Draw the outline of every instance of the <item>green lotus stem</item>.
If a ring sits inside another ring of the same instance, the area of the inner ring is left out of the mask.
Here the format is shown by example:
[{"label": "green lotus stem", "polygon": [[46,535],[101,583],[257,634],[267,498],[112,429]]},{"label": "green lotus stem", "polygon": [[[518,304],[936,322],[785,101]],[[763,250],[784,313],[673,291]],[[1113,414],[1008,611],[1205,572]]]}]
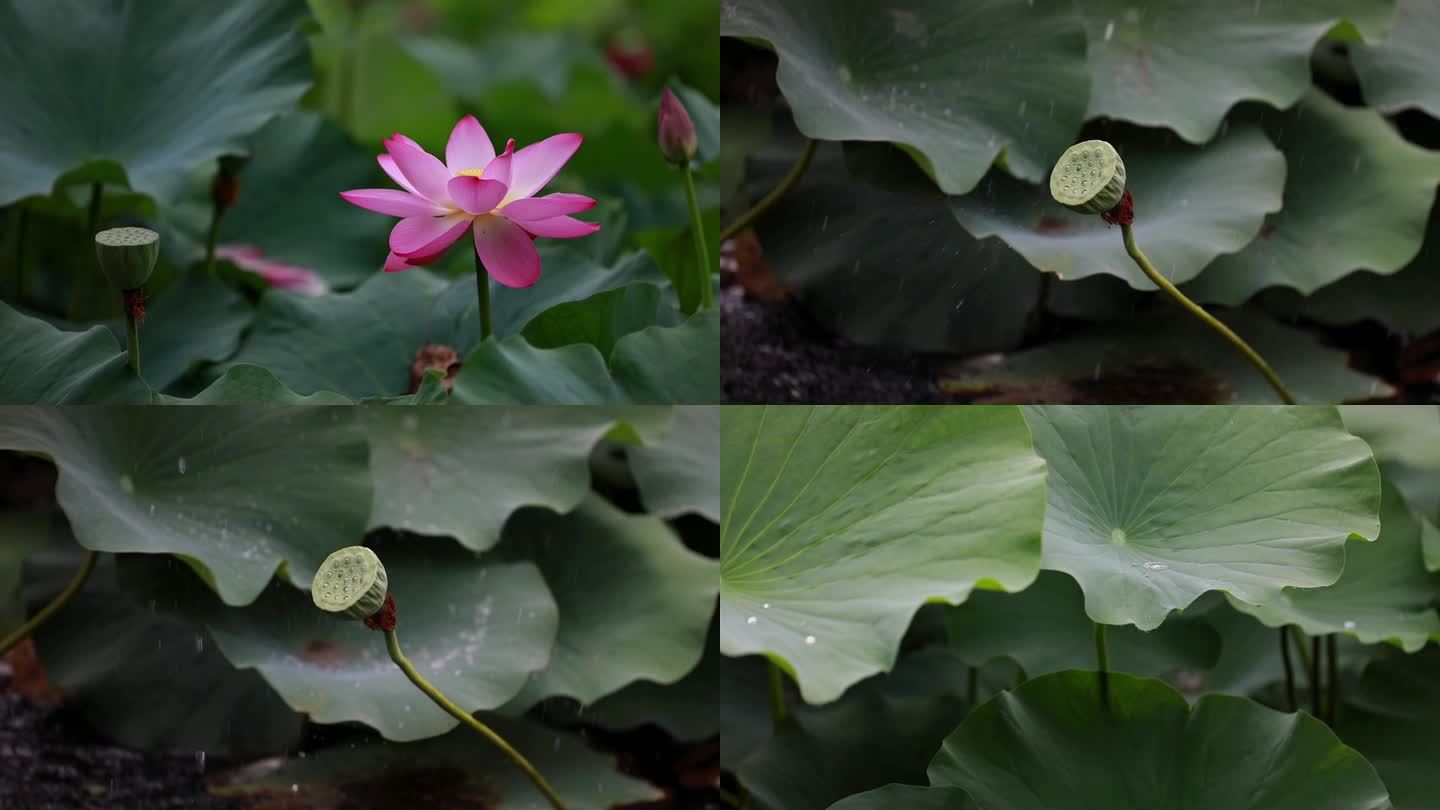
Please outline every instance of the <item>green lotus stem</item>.
[{"label": "green lotus stem", "polygon": [[723,243],[732,238],[753,223],[789,191],[804,174],[814,156],[818,142],[814,140],[808,140],[798,160],[776,188],[767,194],[748,211],[721,232],[719,240]]},{"label": "green lotus stem", "polygon": [[87,231],[93,234],[98,232],[103,194],[102,183],[97,181],[92,183],[87,218]]},{"label": "green lotus stem", "polygon": [[51,616],[65,606],[83,586],[92,572],[98,559],[98,552],[91,550],[87,554],[79,570],[59,595],[11,634],[0,640],[0,656],[2,656],[18,643],[28,637]]},{"label": "green lotus stem", "polygon": [[1185,309],[1212,329],[1233,346],[1258,370],[1285,404],[1295,404],[1295,398],[1262,356],[1232,330],[1190,299],[1158,271],[1136,244],[1132,225],[1122,225],[1122,233],[1127,253],[1151,281]]},{"label": "green lotus stem", "polygon": [[1285,676],[1285,686],[1287,702],[1290,712],[1294,713],[1298,708],[1293,667],[1289,649],[1289,626],[1282,626],[1279,631],[1280,650]]},{"label": "green lotus stem", "polygon": [[125,312],[127,339],[127,358],[132,369],[137,378],[141,377],[140,352],[138,326],[134,310],[126,305]]},{"label": "green lotus stem", "polygon": [[787,713],[784,691],[784,676],[779,666],[773,661],[768,661],[769,675],[771,715],[774,726],[777,732]]},{"label": "green lotus stem", "polygon": [[1105,625],[1097,621],[1092,621],[1094,628],[1094,637],[1096,650],[1100,693],[1102,707],[1108,707],[1109,703],[1108,675],[1109,671],[1108,651],[1105,632]]},{"label": "green lotus stem", "polygon": [[1321,675],[1323,651],[1319,637],[1313,637],[1311,641],[1311,658],[1308,662],[1310,666],[1312,714],[1318,719],[1324,719],[1323,692],[1323,686],[1321,682]]},{"label": "green lotus stem", "polygon": [[521,769],[556,810],[565,810],[563,801],[534,766],[501,736],[479,720],[452,702],[419,673],[401,651],[395,630],[385,630],[387,647],[392,660],[406,674],[409,679],[437,705],[456,718],[484,736]]},{"label": "green lotus stem", "polygon": [[1341,705],[1341,688],[1337,649],[1337,638],[1335,634],[1328,634],[1325,640],[1328,668],[1329,693],[1327,703],[1327,721],[1333,726],[1337,723]]},{"label": "green lotus stem", "polygon": [[971,665],[968,669],[968,676],[966,697],[969,708],[973,709],[978,701],[979,668]]},{"label": "green lotus stem", "polygon": [[688,200],[696,250],[698,259],[697,271],[700,284],[700,306],[704,309],[714,308],[714,303],[711,279],[710,257],[705,236],[703,222],[694,183],[692,170],[688,162],[682,168]]},{"label": "green lotus stem", "polygon": [[474,257],[477,286],[477,298],[481,331],[480,338],[482,342],[493,334],[493,327],[491,307],[491,294],[489,277],[478,254],[473,251]]}]

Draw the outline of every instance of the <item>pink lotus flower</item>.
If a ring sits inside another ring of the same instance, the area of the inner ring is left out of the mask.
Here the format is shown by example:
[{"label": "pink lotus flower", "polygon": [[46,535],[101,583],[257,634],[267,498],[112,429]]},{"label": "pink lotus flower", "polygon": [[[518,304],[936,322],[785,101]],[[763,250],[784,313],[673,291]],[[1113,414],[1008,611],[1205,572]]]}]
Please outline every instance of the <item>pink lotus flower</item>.
[{"label": "pink lotus flower", "polygon": [[414,141],[397,133],[383,143],[388,153],[377,156],[382,169],[405,190],[367,189],[340,192],[345,201],[374,212],[401,217],[388,238],[391,252],[383,268],[389,273],[435,263],[467,230],[472,231],[476,253],[489,275],[507,287],[531,287],[542,273],[539,256],[533,243],[535,237],[576,238],[594,234],[600,227],[568,216],[594,207],[596,200],[581,195],[561,193],[535,197],[577,151],[583,139],[578,133],[559,134],[516,151],[514,139],[509,140],[503,153],[497,156],[490,139],[474,116],[467,115],[456,124],[447,143],[444,164]]},{"label": "pink lotus flower", "polygon": [[266,259],[260,247],[244,244],[219,245],[215,252],[216,258],[228,260],[241,269],[260,275],[271,287],[310,297],[324,295],[330,292],[329,284],[316,273],[306,268]]}]

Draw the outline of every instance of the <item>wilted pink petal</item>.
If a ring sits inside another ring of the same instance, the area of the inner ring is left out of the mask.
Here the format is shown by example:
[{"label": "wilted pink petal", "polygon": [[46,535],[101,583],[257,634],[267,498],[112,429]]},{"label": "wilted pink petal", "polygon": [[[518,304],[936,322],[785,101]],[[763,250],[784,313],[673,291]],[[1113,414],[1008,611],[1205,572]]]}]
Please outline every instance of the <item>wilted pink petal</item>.
[{"label": "wilted pink petal", "polygon": [[475,248],[486,270],[497,281],[506,287],[519,288],[532,286],[539,278],[541,270],[540,259],[531,237],[515,223],[498,216],[486,216],[475,219],[474,228]]},{"label": "wilted pink petal", "polygon": [[392,229],[389,239],[389,244],[392,251],[403,256],[428,255],[446,249],[457,240],[469,224],[470,217],[461,212],[444,217],[411,217],[403,219]]},{"label": "wilted pink petal", "polygon": [[560,216],[547,219],[534,221],[519,221],[515,223],[534,236],[550,238],[577,238],[587,236],[597,232],[600,228],[600,224],[581,221],[567,216]]},{"label": "wilted pink petal", "polygon": [[348,202],[364,209],[393,216],[405,217],[416,216],[440,216],[450,213],[447,209],[411,192],[386,189],[362,189],[341,192],[340,196]]},{"label": "wilted pink petal", "polygon": [[481,215],[491,212],[504,198],[509,188],[502,182],[471,176],[459,176],[451,179],[448,184],[448,191],[451,197],[463,210],[473,215]]},{"label": "wilted pink petal", "polygon": [[513,220],[525,221],[540,220],[581,212],[593,208],[597,202],[593,199],[579,194],[557,193],[543,197],[519,199],[507,204],[500,213]]},{"label": "wilted pink petal", "polygon": [[556,135],[526,147],[516,152],[513,165],[510,195],[512,199],[530,198],[548,183],[564,166],[575,153],[583,142],[583,136],[576,133]]},{"label": "wilted pink petal", "polygon": [[415,188],[417,193],[437,203],[446,204],[450,202],[446,188],[448,181],[452,175],[438,159],[426,152],[411,140],[397,135],[383,142],[399,169]]},{"label": "wilted pink petal", "polygon": [[466,115],[454,126],[446,148],[446,164],[452,175],[458,175],[467,170],[483,170],[496,156],[493,145],[484,129],[473,115]]},{"label": "wilted pink petal", "polygon": [[258,274],[273,288],[311,297],[327,294],[330,290],[328,283],[316,273],[306,268],[264,259],[260,247],[243,245],[219,245],[215,251],[216,257],[230,261],[240,268]]}]

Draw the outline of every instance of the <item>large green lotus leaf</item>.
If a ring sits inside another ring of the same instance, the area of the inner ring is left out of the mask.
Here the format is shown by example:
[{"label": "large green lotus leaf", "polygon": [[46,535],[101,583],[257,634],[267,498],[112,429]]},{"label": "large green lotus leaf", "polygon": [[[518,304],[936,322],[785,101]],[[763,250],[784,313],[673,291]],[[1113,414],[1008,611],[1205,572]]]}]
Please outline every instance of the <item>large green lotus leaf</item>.
[{"label": "large green lotus leaf", "polygon": [[1071,3],[1058,0],[977,0],[960,5],[940,0],[922,0],[882,12],[863,0],[798,0],[781,4],[756,0],[723,0],[721,7],[721,35],[758,38],[770,42],[780,56],[777,79],[802,133],[823,140],[888,141],[907,146],[947,194],[970,192],[998,156],[1003,156],[1008,169],[1025,180],[1040,181],[1080,127],[1090,92],[1084,31]]},{"label": "large green lotus leaf", "polygon": [[1427,0],[1399,0],[1393,29],[1383,41],[1351,44],[1348,50],[1366,102],[1371,106],[1388,114],[1412,108],[1423,110],[1433,117],[1440,117],[1440,90],[1433,80],[1440,66],[1433,44],[1440,39],[1440,8]]},{"label": "large green lotus leaf", "polygon": [[[1016,252],[995,240],[977,240],[954,222],[944,198],[904,154],[889,148],[850,148],[848,157],[837,144],[822,144],[805,177],[764,216],[758,227],[768,260],[784,283],[798,290],[804,304],[825,326],[857,344],[896,346],[918,351],[970,353],[1014,349],[1023,339],[1027,318],[1039,299],[1041,279]],[[775,184],[792,163],[799,144],[778,143],[752,161],[754,192]],[[883,188],[870,181],[876,171],[888,178]]]},{"label": "large green lotus leaf", "polygon": [[255,599],[282,563],[290,579],[303,586],[329,553],[362,537],[372,498],[365,437],[354,424],[353,412],[344,408],[67,408],[7,407],[0,410],[0,447],[48,454],[60,469],[56,495],[82,545],[98,551],[180,554],[202,574],[228,605],[244,605]]},{"label": "large green lotus leaf", "polygon": [[349,398],[327,391],[322,391],[306,396],[296,394],[285,386],[267,369],[248,364],[231,365],[223,375],[193,397],[185,398],[162,396],[159,401],[164,404],[181,405],[346,405],[355,404]]},{"label": "large green lotus leaf", "polygon": [[[1136,239],[1166,277],[1177,284],[1195,277],[1217,256],[1241,249],[1257,235],[1266,215],[1280,210],[1286,172],[1285,159],[1255,124],[1232,126],[1227,133],[1203,148],[1179,142],[1167,132],[1119,126],[1109,135],[1125,161],[1127,188],[1133,192],[1136,203]],[[1068,280],[1104,273],[1120,277],[1136,289],[1156,290],[1126,253],[1120,231],[1093,215],[1082,215],[1059,206],[1044,191],[995,170],[975,193],[949,200],[954,217],[975,237],[998,236],[1040,270]]]},{"label": "large green lotus leaf", "polygon": [[1038,573],[1045,473],[1019,412],[1011,407],[736,407],[724,408],[721,418],[721,648],[726,655],[765,654],[793,674],[807,703],[832,701],[857,680],[893,667],[901,638],[919,606],[929,601],[963,602],[975,588],[1018,590],[1030,584]]},{"label": "large green lotus leaf", "polygon": [[673,327],[683,322],[685,317],[676,306],[673,289],[648,283],[637,283],[600,293],[582,301],[567,302],[548,309],[527,324],[522,334],[531,345],[538,348],[557,348],[574,344],[587,343],[593,345],[604,355],[610,354],[619,338],[652,326]]},{"label": "large green lotus leaf", "polygon": [[1375,462],[1365,443],[1346,432],[1336,409],[1327,407],[1173,408],[1039,406],[1024,408],[1037,450],[1049,465],[1049,497],[1044,536],[1044,568],[1070,573],[1085,592],[1085,614],[1103,624],[1133,624],[1146,631],[1159,627],[1170,610],[1183,609],[1204,592],[1220,590],[1255,605],[1280,597],[1283,587],[1315,588],[1335,583],[1343,569],[1347,536],[1373,540],[1379,533],[1380,478]]},{"label": "large green lotus leaf", "polygon": [[1286,156],[1288,169],[1282,209],[1268,217],[1260,237],[1238,252],[1220,257],[1185,289],[1199,301],[1239,304],[1266,287],[1281,286],[1309,293],[1361,269],[1390,275],[1410,262],[1420,250],[1440,174],[1440,154],[1409,144],[1379,113],[1367,108],[1347,108],[1315,89],[1289,110],[1280,114],[1249,108],[1246,119],[1258,118]]},{"label": "large green lotus leaf", "polygon": [[[1159,312],[1108,325],[1007,356],[998,366],[972,373],[960,370],[941,377],[939,384],[944,391],[1000,402],[1070,402],[1084,404],[1147,403],[1276,403],[1277,396],[1273,388],[1235,348],[1189,314],[1169,307]],[[1216,315],[1265,357],[1300,402],[1336,402],[1386,396],[1394,392],[1390,386],[1346,367],[1347,352],[1323,346],[1313,336],[1243,309]]]},{"label": "large green lotus leaf", "polygon": [[1191,707],[1180,694],[1164,683],[1116,673],[1109,675],[1109,706],[1102,703],[1096,672],[1066,671],[1035,679],[976,708],[947,740],[928,768],[932,786],[963,788],[980,810],[1091,810],[1095,808],[1166,808],[1170,810],[1392,810],[1386,790],[1374,768],[1356,751],[1345,746],[1322,722],[1306,714],[1282,714],[1243,698],[1208,694]]},{"label": "large green lotus leaf", "polygon": [[1440,805],[1440,783],[1436,780],[1435,763],[1440,760],[1440,736],[1434,732],[1440,721],[1440,649],[1433,646],[1419,653],[1406,656],[1398,654],[1383,656],[1365,668],[1357,693],[1350,696],[1338,719],[1337,730],[1346,743],[1355,747],[1373,763],[1385,781],[1397,810],[1431,810]]},{"label": "large green lotus leaf", "polygon": [[[528,562],[506,563],[483,559],[453,543],[417,543],[412,540],[374,545],[387,570],[389,588],[399,611],[398,637],[402,651],[425,678],[464,710],[494,709],[515,697],[531,674],[544,668],[556,637],[557,606],[536,566]],[[180,607],[188,616],[206,622],[223,652],[237,667],[255,667],[292,707],[320,723],[361,721],[391,740],[406,741],[439,735],[457,726],[459,722],[430,701],[389,658],[383,634],[367,629],[361,622],[340,620],[316,608],[309,593],[277,579],[247,608],[228,608],[192,588]],[[155,588],[172,593],[176,588],[157,579]]]},{"label": "large green lotus leaf", "polygon": [[616,730],[628,730],[652,723],[660,726],[681,741],[697,741],[712,737],[719,733],[721,708],[717,705],[717,696],[731,684],[722,679],[723,658],[718,649],[718,613],[708,633],[700,662],[680,680],[668,685],[646,680],[633,683],[587,707],[576,716],[586,723]]},{"label": "large green lotus leaf", "polygon": [[147,403],[152,397],[151,389],[131,372],[126,356],[113,336],[102,326],[94,326],[83,332],[65,332],[40,319],[26,316],[0,301],[0,333],[6,336],[0,344],[0,402],[21,404],[38,403]]},{"label": "large green lotus leaf", "polygon": [[626,454],[642,501],[648,511],[668,518],[691,512],[718,523],[720,519],[719,499],[720,409],[716,406],[685,406],[676,408],[670,435],[660,443],[629,448]]},{"label": "large green lotus leaf", "polygon": [[846,796],[894,782],[914,785],[925,783],[925,764],[968,711],[963,696],[969,669],[949,649],[929,648],[905,656],[892,674],[875,676],[850,688],[840,700],[822,707],[796,707],[770,739],[742,762],[736,774],[761,807],[771,810],[823,810]]},{"label": "large green lotus leaf", "polygon": [[500,539],[502,527],[514,511],[530,504],[566,513],[580,504],[590,490],[589,456],[598,441],[613,429],[627,427],[629,418],[646,422],[658,416],[638,410],[554,407],[527,408],[365,409],[361,417],[370,439],[376,493],[368,525],[452,537],[474,551],[485,551]]},{"label": "large green lotus leaf", "polygon": [[303,0],[243,0],[219,9],[182,0],[95,2],[68,0],[41,3],[7,0],[0,4],[0,25],[10,46],[0,52],[0,74],[11,77],[0,97],[6,115],[0,125],[0,206],[28,196],[48,194],[60,181],[122,183],[139,192],[164,199],[174,195],[190,168],[226,153],[244,153],[242,139],[298,100],[310,83],[309,59],[299,24],[308,14]]},{"label": "large green lotus leaf", "polygon": [[1373,544],[1356,538],[1347,544],[1344,570],[1339,580],[1327,587],[1307,589],[1287,588],[1264,604],[1252,605],[1231,597],[1232,605],[1272,627],[1295,625],[1309,635],[1348,634],[1367,644],[1389,642],[1414,653],[1432,639],[1440,639],[1440,617],[1430,602],[1440,593],[1440,575],[1425,572],[1421,544],[1421,525],[1397,490],[1387,483],[1381,500],[1381,533]]},{"label": "large green lotus leaf", "polygon": [[[146,318],[140,326],[142,374],[147,384],[157,390],[166,389],[178,381],[195,366],[207,362],[218,362],[227,359],[238,347],[242,332],[249,324],[254,314],[253,307],[237,290],[215,279],[192,272],[146,304]],[[120,344],[126,340],[123,320],[108,324]]]},{"label": "large green lotus leaf", "polygon": [[1311,86],[1310,56],[1313,48],[1338,23],[1348,21],[1366,36],[1379,38],[1388,30],[1397,0],[1280,0],[1258,3],[1253,0],[1224,0],[1201,4],[1177,0],[1153,0],[1141,4],[1128,0],[1097,0],[1079,5],[1088,35],[1092,90],[1087,118],[1106,117],[1171,128],[1193,144],[1211,140],[1231,106],[1243,100],[1259,100],[1283,109],[1300,99]]},{"label": "large green lotus leaf", "polygon": [[830,810],[890,810],[901,807],[911,810],[973,810],[977,807],[964,790],[950,787],[921,787],[901,785],[888,785],[881,788],[852,796],[830,806]]},{"label": "large green lotus leaf", "polygon": [[[1096,667],[1093,626],[1083,610],[1083,594],[1073,578],[1059,572],[1044,571],[1031,586],[1015,594],[977,590],[964,605],[945,609],[951,644],[968,664],[980,666],[997,657],[1011,658],[1031,678],[1065,669]],[[1220,638],[1208,624],[1194,619],[1172,618],[1149,633],[1128,626],[1113,628],[1107,635],[1112,670],[1146,676],[1160,676],[1180,670],[1206,670],[1215,665],[1220,653]]]},{"label": "large green lotus leaf", "polygon": [[[380,741],[336,745],[309,753],[308,757],[266,761],[230,775],[227,783],[209,788],[212,795],[269,798],[279,807],[418,807],[509,810],[538,810],[551,806],[529,779],[503,752],[466,727],[439,737],[403,745]],[[581,737],[560,733],[526,720],[484,713],[480,719],[508,741],[537,767],[570,810],[605,810],[660,798],[655,787],[618,772],[613,756],[593,750]]]},{"label": "large green lotus leaf", "polygon": [[486,341],[467,357],[451,391],[457,402],[468,404],[713,404],[719,400],[719,359],[720,316],[718,310],[704,310],[675,327],[651,326],[618,339],[608,362],[592,344],[576,344],[553,349],[534,348],[522,336]]},{"label": "large green lotus leaf", "polygon": [[[87,722],[116,743],[141,750],[194,751],[218,757],[251,757],[284,751],[300,740],[301,720],[256,672],[234,668],[214,645],[205,627],[156,610],[153,600],[148,608],[123,591],[129,560],[102,554],[91,577],[65,608],[51,617],[35,634],[36,648],[49,679],[65,691],[67,705],[83,714]],[[29,573],[39,602],[52,600],[80,567],[83,550],[69,540],[37,558]],[[166,557],[167,564],[183,569],[185,563]]]},{"label": "large green lotus leaf", "polygon": [[535,561],[550,586],[561,613],[560,629],[547,667],[534,675],[516,700],[516,705],[530,705],[548,696],[567,696],[587,705],[638,680],[674,684],[699,663],[715,606],[717,581],[715,561],[688,550],[672,529],[656,515],[629,515],[598,496],[591,496],[572,512],[563,515],[540,509],[521,510],[507,525],[504,549],[512,556]]}]

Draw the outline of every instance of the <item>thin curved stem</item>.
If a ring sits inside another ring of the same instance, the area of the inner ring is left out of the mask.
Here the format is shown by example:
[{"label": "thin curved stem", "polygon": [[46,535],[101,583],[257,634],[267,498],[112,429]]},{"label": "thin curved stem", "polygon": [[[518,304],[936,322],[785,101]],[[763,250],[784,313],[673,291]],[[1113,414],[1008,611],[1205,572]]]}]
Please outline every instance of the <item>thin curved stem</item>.
[{"label": "thin curved stem", "polygon": [[128,304],[124,305],[126,322],[128,357],[129,363],[137,378],[141,377],[140,354],[138,327],[134,311]]},{"label": "thin curved stem", "polygon": [[979,675],[979,668],[975,666],[968,667],[968,676],[966,696],[968,706],[972,709],[976,706],[978,699]]},{"label": "thin curved stem", "polygon": [[453,703],[418,672],[400,649],[395,630],[389,630],[385,632],[387,647],[392,659],[418,688],[440,707],[487,738],[522,770],[556,810],[565,810],[563,802],[534,766],[502,737],[476,718]]},{"label": "thin curved stem", "polygon": [[472,250],[474,257],[477,286],[477,300],[481,331],[480,340],[484,341],[492,335],[493,331],[490,282],[488,274],[477,252]]},{"label": "thin curved stem", "polygon": [[705,309],[713,308],[714,304],[711,276],[711,261],[704,231],[704,224],[699,205],[691,169],[688,163],[683,167],[683,171],[698,261],[698,275],[700,283],[700,308]]},{"label": "thin curved stem", "polygon": [[1132,225],[1122,225],[1122,234],[1127,252],[1148,278],[1185,309],[1212,329],[1244,355],[1249,362],[1262,374],[1284,403],[1295,404],[1294,397],[1260,354],[1228,327],[1186,296],[1158,271],[1136,244]]},{"label": "thin curved stem", "polygon": [[767,662],[769,670],[770,698],[772,721],[777,731],[785,718],[787,712],[785,703],[783,673],[775,662]]},{"label": "thin curved stem", "polygon": [[1318,719],[1324,719],[1323,688],[1321,681],[1321,674],[1323,654],[1320,637],[1314,637],[1311,641],[1310,677],[1312,690],[1311,698],[1312,706],[1312,714]]},{"label": "thin curved stem", "polygon": [[0,640],[0,656],[2,656],[18,643],[28,637],[52,615],[65,606],[84,585],[94,568],[98,559],[98,552],[91,550],[87,555],[79,570],[61,593],[14,632]]},{"label": "thin curved stem", "polygon": [[1337,722],[1340,706],[1341,688],[1337,649],[1337,639],[1334,633],[1326,635],[1325,644],[1327,659],[1328,697],[1327,695],[1326,720],[1333,727]]},{"label": "thin curved stem", "polygon": [[1109,685],[1108,676],[1109,672],[1108,653],[1104,624],[1097,622],[1092,622],[1094,627],[1094,635],[1099,675],[1099,684],[1102,707],[1109,707]]},{"label": "thin curved stem", "polygon": [[818,142],[814,140],[808,140],[800,157],[777,187],[771,191],[742,216],[722,231],[719,239],[723,243],[754,223],[761,215],[778,201],[803,175],[814,156]]},{"label": "thin curved stem", "polygon": [[1298,706],[1296,696],[1294,672],[1289,647],[1289,626],[1282,626],[1279,631],[1280,649],[1285,676],[1285,688],[1287,701],[1290,712],[1295,712]]}]

